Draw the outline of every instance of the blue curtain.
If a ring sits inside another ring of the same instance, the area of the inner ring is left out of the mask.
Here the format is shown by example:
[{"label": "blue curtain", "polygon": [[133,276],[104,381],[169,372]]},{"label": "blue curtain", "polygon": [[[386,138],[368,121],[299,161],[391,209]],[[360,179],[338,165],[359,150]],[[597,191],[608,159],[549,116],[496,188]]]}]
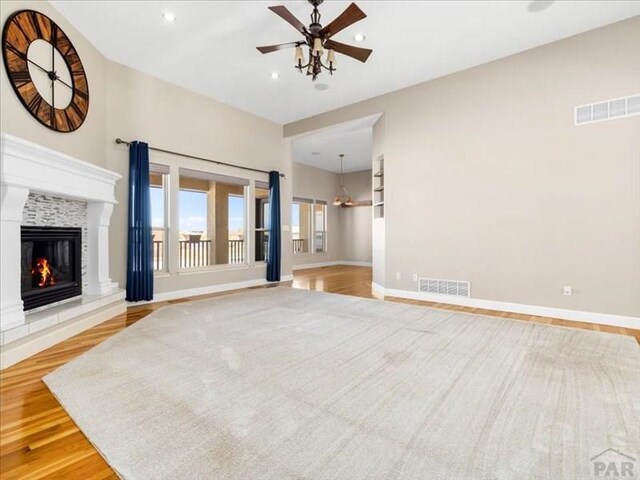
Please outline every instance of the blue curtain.
[{"label": "blue curtain", "polygon": [[149,178],[149,149],[146,143],[135,141],[130,144],[129,151],[129,182],[128,227],[128,249],[127,270],[126,301],[152,300],[153,296],[153,274],[152,241],[151,208]]},{"label": "blue curtain", "polygon": [[269,174],[269,197],[270,225],[268,247],[267,270],[267,281],[280,281],[281,261],[281,230],[280,207],[280,176],[278,171],[271,171]]}]

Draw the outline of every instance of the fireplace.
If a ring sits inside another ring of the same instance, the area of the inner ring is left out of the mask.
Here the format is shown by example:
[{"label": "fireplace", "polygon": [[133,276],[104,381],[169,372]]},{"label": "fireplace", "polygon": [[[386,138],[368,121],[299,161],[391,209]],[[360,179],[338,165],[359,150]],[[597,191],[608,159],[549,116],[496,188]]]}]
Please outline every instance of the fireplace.
[{"label": "fireplace", "polygon": [[82,294],[81,263],[81,251],[82,233],[81,228],[43,227],[21,226],[21,294],[25,311]]}]

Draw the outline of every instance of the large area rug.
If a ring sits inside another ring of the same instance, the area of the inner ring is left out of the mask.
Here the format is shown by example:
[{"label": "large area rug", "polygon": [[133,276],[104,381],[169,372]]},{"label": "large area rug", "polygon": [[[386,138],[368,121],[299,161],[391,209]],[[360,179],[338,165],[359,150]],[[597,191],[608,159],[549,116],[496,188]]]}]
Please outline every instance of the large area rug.
[{"label": "large area rug", "polygon": [[598,461],[617,462],[625,459],[612,450],[593,460],[600,453],[610,448],[637,460],[640,453],[640,350],[634,338],[280,287],[164,307],[47,376],[44,381],[94,445],[118,474],[124,479],[274,479],[416,480],[459,479],[592,479]]}]

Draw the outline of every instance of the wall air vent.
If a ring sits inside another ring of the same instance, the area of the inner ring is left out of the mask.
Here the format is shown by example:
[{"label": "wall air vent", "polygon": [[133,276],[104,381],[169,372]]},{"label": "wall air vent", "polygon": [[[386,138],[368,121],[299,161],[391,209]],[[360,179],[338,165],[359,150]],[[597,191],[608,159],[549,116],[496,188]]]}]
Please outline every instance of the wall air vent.
[{"label": "wall air vent", "polygon": [[419,291],[432,294],[453,296],[470,298],[470,282],[427,278],[420,278],[418,284]]},{"label": "wall air vent", "polygon": [[629,96],[575,107],[574,116],[574,121],[575,125],[580,125],[633,116],[640,115],[640,94],[636,94]]}]

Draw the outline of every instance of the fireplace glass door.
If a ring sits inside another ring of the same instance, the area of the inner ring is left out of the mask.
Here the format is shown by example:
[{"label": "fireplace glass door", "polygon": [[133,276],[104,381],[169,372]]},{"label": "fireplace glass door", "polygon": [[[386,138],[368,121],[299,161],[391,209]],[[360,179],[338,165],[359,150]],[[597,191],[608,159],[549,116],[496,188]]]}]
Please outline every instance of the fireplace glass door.
[{"label": "fireplace glass door", "polygon": [[25,311],[41,306],[76,296],[81,295],[81,228],[45,227],[31,227],[23,226],[21,230],[21,292]]}]

